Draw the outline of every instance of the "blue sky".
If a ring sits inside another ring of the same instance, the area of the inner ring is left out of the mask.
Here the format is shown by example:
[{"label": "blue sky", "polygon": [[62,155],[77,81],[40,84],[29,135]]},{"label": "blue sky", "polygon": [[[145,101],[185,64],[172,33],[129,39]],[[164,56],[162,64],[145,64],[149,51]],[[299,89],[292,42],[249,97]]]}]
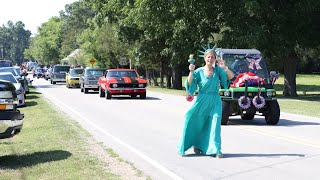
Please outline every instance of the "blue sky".
[{"label": "blue sky", "polygon": [[73,3],[78,0],[0,0],[0,26],[6,25],[9,20],[15,23],[18,21],[22,21],[25,25],[25,29],[30,30],[33,34],[37,34],[37,27],[41,26],[41,24],[48,21],[50,17],[55,16],[59,16],[59,11],[64,10],[65,5]]}]

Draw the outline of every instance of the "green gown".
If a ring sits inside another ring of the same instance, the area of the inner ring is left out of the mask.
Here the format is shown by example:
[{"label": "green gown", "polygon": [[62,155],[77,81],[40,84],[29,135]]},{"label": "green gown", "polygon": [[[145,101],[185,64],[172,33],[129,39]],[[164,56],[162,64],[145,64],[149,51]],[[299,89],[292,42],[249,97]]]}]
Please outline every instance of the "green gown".
[{"label": "green gown", "polygon": [[199,68],[193,71],[193,81],[189,86],[187,80],[185,83],[186,91],[192,96],[198,88],[198,94],[196,100],[192,106],[187,112],[185,116],[185,120],[183,128],[182,135],[180,141],[178,145],[178,153],[183,156],[187,150],[193,146],[200,149],[202,152],[202,154],[210,155],[221,154],[221,125],[222,107],[222,103],[221,98],[219,94],[219,88],[220,84],[227,89],[228,82],[227,73],[223,69],[219,67],[215,67],[213,73],[211,77],[207,77],[204,73],[203,68]]}]

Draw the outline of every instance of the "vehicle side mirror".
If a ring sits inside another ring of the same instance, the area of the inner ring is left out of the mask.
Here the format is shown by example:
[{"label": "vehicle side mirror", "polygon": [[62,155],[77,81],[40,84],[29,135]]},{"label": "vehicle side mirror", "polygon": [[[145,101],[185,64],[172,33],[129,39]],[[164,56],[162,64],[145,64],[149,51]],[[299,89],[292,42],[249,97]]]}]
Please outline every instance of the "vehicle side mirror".
[{"label": "vehicle side mirror", "polygon": [[280,73],[278,73],[275,71],[270,71],[270,76],[271,84],[273,85],[279,77]]}]

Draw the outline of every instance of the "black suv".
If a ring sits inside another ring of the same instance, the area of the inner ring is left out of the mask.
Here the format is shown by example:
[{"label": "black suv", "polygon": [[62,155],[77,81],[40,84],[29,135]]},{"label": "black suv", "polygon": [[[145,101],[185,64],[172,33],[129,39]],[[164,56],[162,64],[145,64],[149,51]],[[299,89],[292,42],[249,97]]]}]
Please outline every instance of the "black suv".
[{"label": "black suv", "polygon": [[56,84],[58,82],[64,82],[65,84],[66,80],[66,73],[69,72],[70,66],[68,65],[54,65],[54,67],[52,69],[51,76],[50,74],[51,84]]},{"label": "black suv", "polygon": [[22,128],[24,115],[17,108],[17,98],[16,89],[14,85],[11,82],[0,80],[0,139],[3,139],[12,137],[20,132]]}]

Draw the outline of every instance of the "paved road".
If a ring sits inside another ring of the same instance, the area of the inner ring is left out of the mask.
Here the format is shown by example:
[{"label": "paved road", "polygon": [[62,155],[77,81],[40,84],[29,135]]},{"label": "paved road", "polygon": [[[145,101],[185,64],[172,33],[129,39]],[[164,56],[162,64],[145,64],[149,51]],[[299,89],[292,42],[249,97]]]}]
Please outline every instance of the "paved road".
[{"label": "paved road", "polygon": [[265,124],[263,117],[258,117],[253,121],[242,121],[238,116],[232,118],[232,125],[222,126],[222,150],[225,155],[224,159],[218,159],[207,156],[195,156],[190,149],[188,157],[181,157],[176,152],[176,147],[181,131],[185,112],[192,105],[182,97],[158,93],[148,92],[145,100],[120,97],[109,100],[102,98],[96,93],[82,94],[79,89],[67,89],[64,84],[50,85],[48,81],[41,79],[35,79],[33,83],[46,98],[71,116],[100,141],[115,150],[122,158],[131,162],[139,169],[154,179],[185,179],[189,180],[216,179],[258,179],[262,180],[279,179],[299,180],[304,179],[320,179],[318,168],[320,161],[320,119],[281,113],[281,120],[277,126],[269,126]]}]

